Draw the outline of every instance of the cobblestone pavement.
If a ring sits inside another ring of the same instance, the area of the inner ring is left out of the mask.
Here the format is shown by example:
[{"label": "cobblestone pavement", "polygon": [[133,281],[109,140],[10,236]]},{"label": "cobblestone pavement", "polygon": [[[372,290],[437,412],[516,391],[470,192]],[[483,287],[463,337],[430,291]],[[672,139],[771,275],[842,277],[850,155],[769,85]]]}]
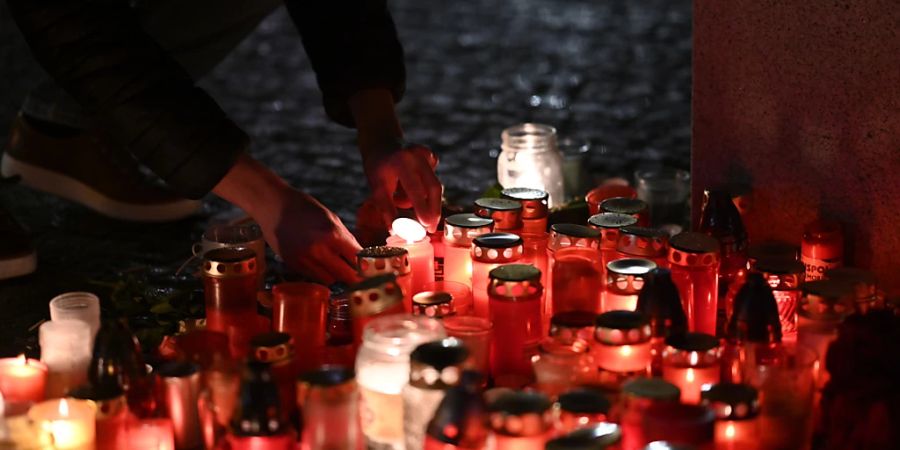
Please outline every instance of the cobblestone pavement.
[{"label": "cobblestone pavement", "polygon": [[[496,152],[502,128],[526,120],[556,125],[561,135],[591,142],[590,171],[596,177],[630,174],[639,165],[663,164],[686,168],[689,163],[691,10],[689,0],[598,1],[592,0],[471,0],[463,2],[390,1],[405,48],[408,65],[408,92],[399,110],[410,140],[429,144],[441,157],[439,172],[449,201],[467,204],[495,180],[495,164],[490,154]],[[234,119],[254,137],[253,153],[299,187],[318,197],[352,226],[356,209],[367,194],[352,131],[329,123],[323,113],[315,81],[297,35],[285,12],[281,9],[262,23],[202,84],[210,90]],[[211,200],[198,218],[165,225],[127,224],[105,219],[73,204],[14,186],[0,193],[0,201],[32,230],[41,260],[37,274],[0,284],[0,353],[9,353],[29,326],[48,316],[45,304],[55,294],[76,289],[98,290],[91,280],[109,279],[122,271],[148,267],[162,279],[190,255],[190,242],[198,237],[208,217],[228,209],[221,201]],[[40,76],[4,10],[0,5],[0,123],[8,123],[28,90]]]}]

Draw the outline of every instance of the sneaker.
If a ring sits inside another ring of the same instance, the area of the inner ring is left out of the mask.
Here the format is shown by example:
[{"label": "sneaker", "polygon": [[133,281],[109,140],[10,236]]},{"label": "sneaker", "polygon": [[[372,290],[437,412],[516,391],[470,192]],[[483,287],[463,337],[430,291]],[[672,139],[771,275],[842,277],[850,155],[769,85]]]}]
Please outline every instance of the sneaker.
[{"label": "sneaker", "polygon": [[29,274],[35,271],[37,263],[36,253],[32,244],[28,233],[5,208],[0,207],[0,281]]},{"label": "sneaker", "polygon": [[13,124],[7,146],[2,158],[2,176],[20,176],[22,184],[81,204],[106,216],[123,220],[146,222],[163,222],[179,220],[193,214],[201,204],[197,201],[180,198],[160,184],[151,182],[131,156],[120,149],[101,133],[94,131],[79,132],[71,136],[57,137],[46,134],[37,129],[20,113]]}]

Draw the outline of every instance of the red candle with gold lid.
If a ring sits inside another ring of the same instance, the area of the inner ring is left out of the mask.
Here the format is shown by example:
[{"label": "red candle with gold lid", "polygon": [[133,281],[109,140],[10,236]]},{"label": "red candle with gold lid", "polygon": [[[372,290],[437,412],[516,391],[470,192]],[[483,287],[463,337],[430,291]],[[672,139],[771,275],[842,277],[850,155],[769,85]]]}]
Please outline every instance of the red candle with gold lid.
[{"label": "red candle with gold lid", "polygon": [[548,205],[549,196],[547,192],[539,189],[525,188],[510,188],[502,190],[501,194],[503,198],[516,201],[520,203],[522,207],[521,217],[523,224],[522,233],[537,233],[539,234],[547,232],[547,220],[549,212]]},{"label": "red candle with gold lid", "polygon": [[[560,223],[551,225],[547,248],[547,274],[542,280],[545,287],[545,297],[543,307],[544,321],[545,327],[554,313],[553,306],[553,293],[552,289],[554,282],[553,268],[558,250],[571,247],[582,248],[597,252],[599,248],[600,231],[583,225],[567,223]],[[599,257],[596,262],[598,271],[601,270]]]},{"label": "red candle with gold lid", "polygon": [[[600,248],[601,265],[605,271],[606,264],[616,258],[616,248],[620,229],[627,226],[632,226],[637,224],[637,219],[630,215],[611,213],[600,213],[590,217],[588,221],[588,225],[593,228],[597,229],[601,232],[599,249]],[[605,279],[605,272],[602,277]]]},{"label": "red candle with gold lid", "polygon": [[616,255],[615,259],[628,258],[642,258],[649,259],[656,263],[658,267],[668,267],[668,262],[666,256],[669,235],[664,231],[653,228],[638,226],[629,226],[620,228],[616,246]]},{"label": "red candle with gold lid", "polygon": [[493,232],[506,232],[518,234],[522,232],[523,224],[522,217],[523,207],[521,203],[517,201],[503,198],[480,198],[475,201],[475,214],[480,217],[491,219],[494,221]]},{"label": "red candle with gold lid", "polygon": [[524,252],[523,240],[520,236],[510,233],[487,233],[474,238],[472,245],[472,289],[474,305],[474,316],[490,319],[488,295],[489,272],[500,265],[520,262]]},{"label": "red candle with gold lid", "polygon": [[408,312],[412,311],[412,297],[414,293],[412,285],[412,267],[409,260],[409,252],[406,248],[387,246],[365,247],[357,253],[357,264],[360,275],[364,278],[370,278],[378,275],[391,274],[396,275],[396,281],[402,292],[404,301],[404,306]]},{"label": "red candle with gold lid", "polygon": [[403,297],[395,276],[391,274],[386,274],[367,279],[352,287],[348,296],[350,305],[350,309],[353,320],[354,339],[357,344],[361,342],[364,327],[372,320],[377,317],[404,312]]},{"label": "red candle with gold lid", "polygon": [[208,329],[225,333],[229,336],[233,356],[240,358],[247,354],[249,338],[258,331],[255,319],[257,315],[258,266],[255,253],[251,250],[240,248],[222,248],[209,251],[204,254],[203,271],[203,279],[206,310],[206,325]]},{"label": "red candle with gold lid", "polygon": [[471,290],[472,282],[472,265],[471,248],[473,239],[482,234],[490,233],[493,228],[493,219],[485,218],[472,214],[456,214],[445,218],[444,231],[445,254],[444,261],[444,280],[466,284]]},{"label": "red candle with gold lid", "polygon": [[639,294],[644,286],[645,280],[649,273],[657,268],[657,264],[648,259],[638,258],[624,258],[608,262],[606,269],[606,285],[602,296],[600,312],[605,312],[619,310],[635,311]]},{"label": "red candle with gold lid", "polygon": [[668,257],[673,281],[678,287],[688,320],[690,330],[716,336],[717,330],[716,324],[718,312],[718,272],[720,261],[719,242],[715,239],[702,233],[686,232],[672,237],[669,243]]}]

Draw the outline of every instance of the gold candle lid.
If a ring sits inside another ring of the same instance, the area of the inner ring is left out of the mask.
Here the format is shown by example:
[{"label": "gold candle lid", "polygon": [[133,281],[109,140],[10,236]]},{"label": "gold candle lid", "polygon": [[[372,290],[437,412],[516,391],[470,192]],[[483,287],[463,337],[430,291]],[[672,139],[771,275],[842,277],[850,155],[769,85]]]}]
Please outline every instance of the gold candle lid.
[{"label": "gold candle lid", "polygon": [[448,338],[440,340],[424,343],[416,347],[410,355],[410,367],[409,384],[420,389],[437,389],[444,390],[458,384],[462,374],[463,366],[469,358],[469,350],[462,342],[454,338]]},{"label": "gold candle lid", "polygon": [[408,250],[400,247],[382,246],[364,248],[357,253],[357,263],[360,275],[364,277],[371,277],[382,274],[392,274],[403,275],[411,273],[411,268],[408,258]]},{"label": "gold candle lid", "polygon": [[502,190],[501,195],[503,198],[519,202],[522,206],[521,218],[525,219],[539,219],[546,218],[549,212],[548,205],[549,194],[543,190],[528,188],[509,188]]},{"label": "gold candle lid", "polygon": [[668,261],[672,264],[681,266],[698,267],[716,266],[719,262],[719,258],[720,244],[718,240],[706,234],[694,232],[684,232],[674,236],[669,240]]},{"label": "gold candle lid", "polygon": [[402,302],[403,294],[396,280],[396,276],[392,274],[386,274],[368,278],[351,288],[348,295],[352,318],[362,318],[376,315],[393,307]]},{"label": "gold candle lid", "polygon": [[214,249],[204,253],[203,272],[204,276],[215,278],[235,278],[251,276],[256,276],[258,268],[256,262],[256,255],[254,251],[248,248],[228,247],[224,248]]},{"label": "gold candle lid", "polygon": [[652,334],[649,319],[643,314],[638,312],[621,310],[615,310],[598,315],[596,319],[594,337],[597,342],[608,345],[613,345],[617,346],[638,344],[649,342]]},{"label": "gold candle lid", "polygon": [[521,264],[508,264],[496,268],[490,271],[489,275],[490,279],[488,290],[490,296],[516,301],[530,300],[536,298],[540,298],[543,293],[543,288],[541,284],[541,274],[540,270],[531,265]]},{"label": "gold candle lid", "polygon": [[522,217],[523,206],[517,201],[500,198],[480,198],[475,201],[475,214],[481,217],[493,219],[494,223],[494,230],[498,231],[509,230],[517,230],[523,228]]},{"label": "gold candle lid", "polygon": [[474,214],[467,213],[451,215],[445,219],[444,236],[445,242],[458,246],[467,247],[471,245],[473,239],[482,234],[491,233],[494,223],[492,219],[478,216]]},{"label": "gold candle lid", "polygon": [[751,419],[757,416],[760,410],[758,391],[751,386],[743,384],[719,383],[701,392],[701,403],[714,411],[717,420],[742,420]]},{"label": "gold candle lid", "polygon": [[258,361],[269,363],[276,365],[290,361],[294,357],[295,345],[293,338],[290,334],[281,332],[267,332],[256,335],[251,338],[250,342],[253,358]]},{"label": "gold candle lid", "polygon": [[449,293],[445,292],[426,291],[415,294],[412,300],[413,306],[413,313],[416,315],[421,315],[434,318],[441,318],[455,314],[455,304],[453,296]]},{"label": "gold candle lid", "polygon": [[648,227],[632,226],[628,226],[620,228],[616,248],[621,253],[649,258],[664,256],[666,253],[668,236],[664,231]]},{"label": "gold candle lid", "polygon": [[547,246],[549,250],[555,251],[561,248],[570,247],[579,247],[597,249],[599,248],[600,231],[596,229],[582,225],[567,223],[551,224]]},{"label": "gold candle lid", "polygon": [[552,404],[549,398],[539,392],[515,391],[502,394],[487,407],[490,412],[489,423],[495,433],[510,436],[536,436],[545,433],[549,428],[552,422]]}]

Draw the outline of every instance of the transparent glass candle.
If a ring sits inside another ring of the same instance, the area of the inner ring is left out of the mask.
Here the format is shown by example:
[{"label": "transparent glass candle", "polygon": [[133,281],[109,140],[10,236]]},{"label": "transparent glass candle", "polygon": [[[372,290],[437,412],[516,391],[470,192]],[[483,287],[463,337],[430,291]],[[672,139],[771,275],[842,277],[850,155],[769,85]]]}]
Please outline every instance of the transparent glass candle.
[{"label": "transparent glass candle", "polygon": [[40,430],[52,444],[51,448],[65,450],[94,450],[96,441],[95,424],[96,408],[90,401],[71,398],[63,398],[44,401],[33,406],[27,413],[28,419],[33,423],[36,430]]},{"label": "transparent glass candle", "polygon": [[448,336],[456,338],[462,341],[469,350],[472,365],[474,369],[485,375],[490,373],[490,349],[493,332],[493,325],[490,320],[473,316],[458,315],[445,318],[442,322],[446,331]]},{"label": "transparent glass candle", "polygon": [[616,249],[620,228],[637,224],[637,219],[630,215],[611,213],[600,213],[590,217],[588,221],[589,226],[600,231],[601,235],[599,244],[602,273],[602,278],[606,280],[606,265],[611,261],[616,259]]},{"label": "transparent glass candle", "polygon": [[385,246],[365,247],[357,253],[357,263],[359,274],[364,278],[371,278],[379,275],[390,274],[394,275],[403,295],[404,305],[406,312],[412,312],[413,287],[412,268],[409,258],[409,252],[406,248]]},{"label": "transparent glass candle", "polygon": [[488,421],[491,431],[488,442],[488,448],[496,450],[543,450],[546,442],[552,432],[552,404],[548,397],[538,393],[521,391],[505,393],[488,405],[489,417]]},{"label": "transparent glass candle", "polygon": [[517,201],[503,198],[480,198],[475,200],[474,205],[474,213],[480,217],[493,220],[493,232],[507,232],[517,234],[521,234],[523,227],[522,215],[523,209],[522,204]]},{"label": "transparent glass candle", "polygon": [[638,198],[618,197],[613,197],[605,200],[600,203],[599,212],[605,212],[623,214],[634,216],[638,221],[639,226],[650,226],[649,213],[649,205],[644,201]]},{"label": "transparent glass candle", "polygon": [[354,371],[350,368],[338,366],[326,366],[300,375],[297,381],[297,407],[303,414],[303,431],[301,435],[304,447],[310,450],[322,450],[341,449],[356,450],[361,448],[361,434],[359,420],[358,390]]},{"label": "transparent glass candle", "polygon": [[553,279],[552,280],[554,294],[552,308],[553,314],[569,311],[588,311],[594,313],[600,312],[600,294],[603,289],[604,285],[600,275],[600,267],[599,252],[594,248],[568,247],[557,250],[554,255]]},{"label": "transparent glass candle", "polygon": [[445,254],[444,259],[444,280],[465,284],[471,288],[472,284],[472,267],[471,250],[472,240],[479,235],[491,232],[493,227],[493,219],[484,218],[471,214],[456,214],[445,218],[444,231]]},{"label": "transparent glass candle", "polygon": [[403,418],[406,449],[419,449],[423,448],[427,425],[434,415],[447,390],[458,384],[465,364],[469,357],[469,352],[462,342],[454,338],[420,344],[410,355],[410,374],[409,383],[402,389],[403,405]]},{"label": "transparent glass candle", "polygon": [[649,273],[657,268],[657,264],[648,259],[636,258],[625,258],[612,261],[607,264],[604,294],[601,299],[600,312],[606,312],[618,310],[635,311],[638,297],[644,285],[645,279]]},{"label": "transparent glass candle", "polygon": [[363,342],[356,360],[357,381],[360,387],[361,396],[360,413],[363,432],[369,447],[404,449],[402,388],[409,381],[409,355],[415,347],[422,343],[445,338],[444,328],[438,320],[417,316],[398,314],[378,318],[370,322],[364,331]]},{"label": "transparent glass candle", "polygon": [[531,364],[531,357],[536,354],[542,337],[541,322],[541,301],[543,289],[540,283],[540,272],[531,265],[512,264],[500,266],[490,272],[490,284],[488,290],[490,301],[490,315],[494,328],[494,339],[492,345],[492,375],[497,386],[520,388],[532,381],[533,375]]},{"label": "transparent glass candle", "polygon": [[247,354],[249,338],[256,333],[256,325],[249,323],[248,318],[254,318],[257,314],[258,267],[255,253],[251,250],[242,248],[219,248],[204,253],[203,276],[207,329],[228,334],[232,356],[240,358]]},{"label": "transparent glass candle", "polygon": [[759,407],[758,391],[749,385],[724,383],[714,385],[703,391],[701,403],[713,410],[716,416],[715,431],[715,441],[716,449],[727,450],[754,450],[758,449],[759,436],[761,432],[758,419]]},{"label": "transparent glass candle", "polygon": [[668,242],[668,234],[664,231],[658,229],[639,226],[627,226],[619,229],[619,232],[616,245],[616,254],[615,259],[630,258],[640,258],[649,259],[655,262],[658,267],[668,268],[667,254]]},{"label": "transparent glass candle", "polygon": [[771,288],[777,304],[783,341],[794,342],[797,337],[798,311],[799,302],[801,294],[800,287],[804,280],[805,272],[803,264],[793,260],[782,260],[769,258],[759,259],[754,270],[762,274]]},{"label": "transparent glass candle", "polygon": [[510,188],[502,190],[501,194],[503,198],[519,202],[522,206],[522,211],[521,216],[523,225],[522,232],[527,233],[542,234],[547,232],[547,221],[549,212],[548,203],[549,196],[546,192],[538,189],[522,188]]},{"label": "transparent glass candle", "polygon": [[672,279],[678,288],[687,317],[690,331],[716,335],[718,296],[719,241],[703,233],[685,232],[671,238],[668,256]]},{"label": "transparent glass candle", "polygon": [[714,336],[701,333],[686,333],[686,334],[670,336],[666,341],[668,345],[664,353],[663,378],[679,387],[681,391],[681,402],[695,404],[700,402],[701,392],[705,387],[718,383],[721,371],[719,341]]},{"label": "transparent glass candle", "polygon": [[649,319],[641,313],[621,310],[607,312],[597,316],[594,335],[594,341],[592,346],[595,359],[600,369],[610,372],[619,373],[646,372],[651,364],[651,331]]},{"label": "transparent glass candle", "polygon": [[407,249],[411,275],[411,292],[407,295],[411,296],[424,290],[426,284],[435,280],[434,267],[435,256],[434,249],[424,229],[418,222],[410,219],[401,218],[394,221],[392,228],[393,235],[386,240],[388,246]]},{"label": "transparent glass candle", "polygon": [[518,262],[524,253],[523,240],[517,235],[509,233],[487,233],[474,238],[472,246],[472,266],[473,270],[472,285],[474,305],[473,312],[475,316],[490,319],[488,296],[489,272],[500,265]]},{"label": "transparent glass candle", "polygon": [[425,292],[440,293],[444,293],[451,296],[455,313],[462,315],[472,315],[473,303],[472,290],[470,285],[465,284],[452,281],[442,280],[444,281],[436,281],[427,285]]},{"label": "transparent glass candle", "polygon": [[590,378],[596,367],[590,354],[587,341],[579,340],[566,344],[550,339],[545,339],[540,345],[538,354],[532,358],[533,367],[536,379],[535,388],[552,398],[569,389],[590,382]]},{"label": "transparent glass candle", "polygon": [[501,153],[498,159],[498,181],[503,188],[528,188],[537,189],[547,192],[549,206],[553,207],[563,203],[565,199],[562,155],[557,146],[557,134],[555,128],[547,125],[532,123],[524,123],[507,128],[502,133]]},{"label": "transparent glass candle", "polygon": [[651,169],[643,169],[635,172],[637,194],[638,198],[648,203],[651,222],[654,226],[660,226],[666,224],[683,224],[687,218],[687,201],[690,194],[690,174],[686,171],[672,168],[662,167]]},{"label": "transparent glass candle", "polygon": [[326,337],[326,318],[330,295],[330,291],[327,287],[318,284],[299,282],[286,282],[277,284],[272,289],[273,300],[272,325],[274,331],[289,333],[293,338],[295,343],[303,343],[295,348],[300,371],[310,370],[320,364],[322,360]]},{"label": "transparent glass candle", "polygon": [[547,246],[547,267],[548,271],[543,281],[547,282],[545,286],[545,295],[543,307],[544,323],[548,323],[553,314],[553,270],[556,252],[561,249],[570,247],[581,248],[598,251],[600,232],[587,226],[567,223],[559,223],[551,226]]}]

